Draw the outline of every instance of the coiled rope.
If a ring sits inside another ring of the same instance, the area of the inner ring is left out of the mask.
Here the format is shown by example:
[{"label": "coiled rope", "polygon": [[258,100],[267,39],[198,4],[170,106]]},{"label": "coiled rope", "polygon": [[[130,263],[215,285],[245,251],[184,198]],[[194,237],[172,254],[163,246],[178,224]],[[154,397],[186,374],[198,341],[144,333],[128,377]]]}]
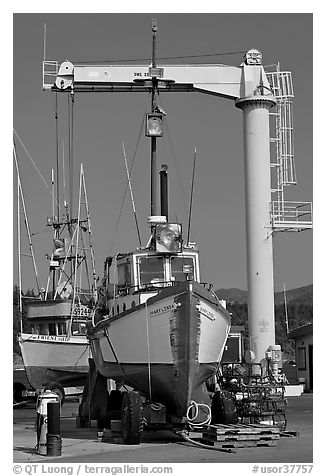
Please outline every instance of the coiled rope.
[{"label": "coiled rope", "polygon": [[[206,424],[209,424],[211,421],[211,411],[210,407],[206,404],[202,403],[198,403],[192,400],[189,405],[187,410],[186,417],[190,427],[196,429],[201,427]],[[201,408],[206,410],[208,411],[203,410],[207,415],[206,419],[204,421],[200,422],[196,422],[194,421],[198,418],[199,412]],[[194,414],[195,415],[191,416],[190,412],[194,409]]]}]

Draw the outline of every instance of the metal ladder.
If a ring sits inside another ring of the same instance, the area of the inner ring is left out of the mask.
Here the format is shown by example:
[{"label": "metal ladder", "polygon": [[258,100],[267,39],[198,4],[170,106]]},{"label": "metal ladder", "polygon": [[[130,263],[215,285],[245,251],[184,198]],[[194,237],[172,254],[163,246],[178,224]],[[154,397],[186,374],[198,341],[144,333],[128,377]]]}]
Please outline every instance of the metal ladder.
[{"label": "metal ladder", "polygon": [[276,100],[276,111],[270,112],[271,140],[271,188],[272,200],[270,206],[272,232],[279,231],[301,231],[312,228],[312,206],[311,202],[297,202],[285,200],[285,187],[291,186],[297,184],[294,156],[293,141],[293,122],[292,99],[294,96],[293,90],[292,75],[290,71],[281,72],[278,64],[266,68],[274,68],[270,71],[266,70],[266,75],[271,87],[271,90]]}]

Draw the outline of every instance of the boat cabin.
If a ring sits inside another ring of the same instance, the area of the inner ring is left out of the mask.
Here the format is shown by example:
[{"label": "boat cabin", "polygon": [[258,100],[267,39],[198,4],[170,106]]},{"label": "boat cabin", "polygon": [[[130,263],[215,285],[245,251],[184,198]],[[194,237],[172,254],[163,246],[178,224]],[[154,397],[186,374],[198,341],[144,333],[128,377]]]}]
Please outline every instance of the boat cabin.
[{"label": "boat cabin", "polygon": [[189,246],[174,254],[168,253],[158,253],[157,251],[147,249],[134,251],[126,254],[118,254],[115,258],[109,257],[105,263],[105,268],[104,277],[101,288],[99,290],[99,297],[100,301],[109,312],[110,316],[116,315],[147,301],[147,299],[157,294],[160,289],[188,280],[200,281],[198,250],[193,246]]},{"label": "boat cabin", "polygon": [[56,336],[67,336],[69,330],[71,325],[71,335],[78,336],[82,336],[86,334],[86,324],[87,320],[90,316],[91,310],[82,305],[74,307],[73,314],[71,318],[72,304],[72,299],[54,299],[52,300],[32,300],[28,302],[26,306],[27,312],[26,317],[28,322],[31,326],[31,331],[33,335]]},{"label": "boat cabin", "polygon": [[135,252],[125,255],[118,255],[116,261],[116,270],[117,276],[116,285],[119,294],[124,293],[129,294],[135,292],[151,290],[162,287],[170,286],[175,283],[190,280],[199,281],[199,271],[198,252],[190,250],[181,252],[175,255],[159,254],[154,251],[143,251]]}]

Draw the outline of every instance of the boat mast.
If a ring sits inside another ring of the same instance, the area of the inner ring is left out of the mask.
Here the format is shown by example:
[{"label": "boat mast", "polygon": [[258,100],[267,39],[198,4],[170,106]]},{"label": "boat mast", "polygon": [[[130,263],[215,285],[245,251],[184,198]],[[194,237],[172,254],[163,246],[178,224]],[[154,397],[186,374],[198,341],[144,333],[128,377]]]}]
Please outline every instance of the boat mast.
[{"label": "boat mast", "polygon": [[[156,174],[157,170],[156,159],[156,137],[152,135],[151,140],[151,216],[157,216],[157,195]],[[156,67],[156,43],[157,23],[156,19],[152,19],[152,30],[153,34],[152,49],[152,67],[154,71]],[[154,113],[156,109],[157,103],[156,105],[157,85],[158,81],[156,76],[152,76],[152,113]]]},{"label": "boat mast", "polygon": [[[17,157],[16,146],[14,141],[13,152],[17,175],[17,223],[18,245],[18,269],[19,285],[20,299],[19,304],[20,308],[20,312],[22,312],[22,289],[21,266],[21,257],[24,256],[30,257],[32,260],[38,295],[40,294],[40,288],[37,268],[34,253],[32,241],[32,235],[30,229],[25,202],[20,176]],[[21,236],[20,215],[23,214],[25,226],[27,234],[28,243],[29,249],[29,253],[23,253],[21,249]]]}]

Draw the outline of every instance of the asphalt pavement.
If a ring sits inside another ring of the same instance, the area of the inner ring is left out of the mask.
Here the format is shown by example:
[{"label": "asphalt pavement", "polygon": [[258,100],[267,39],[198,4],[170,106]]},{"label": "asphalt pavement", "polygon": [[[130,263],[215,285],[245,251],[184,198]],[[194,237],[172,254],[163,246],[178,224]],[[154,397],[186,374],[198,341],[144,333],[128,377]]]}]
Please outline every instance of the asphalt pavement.
[{"label": "asphalt pavement", "polygon": [[138,445],[123,445],[117,440],[113,440],[111,433],[107,431],[102,442],[97,441],[97,429],[94,421],[94,428],[76,428],[75,421],[78,409],[78,401],[66,401],[62,408],[61,421],[62,451],[61,456],[53,457],[38,455],[35,449],[36,442],[35,421],[36,415],[35,404],[29,404],[24,407],[13,409],[13,463],[55,463],[94,463],[98,464],[111,463],[240,463],[313,463],[313,394],[304,394],[298,397],[288,397],[287,417],[288,421],[287,430],[300,433],[298,437],[281,436],[275,447],[235,448],[233,453],[226,453],[210,449],[199,448],[191,445],[170,432],[160,431],[153,433],[144,432],[142,443]]}]

